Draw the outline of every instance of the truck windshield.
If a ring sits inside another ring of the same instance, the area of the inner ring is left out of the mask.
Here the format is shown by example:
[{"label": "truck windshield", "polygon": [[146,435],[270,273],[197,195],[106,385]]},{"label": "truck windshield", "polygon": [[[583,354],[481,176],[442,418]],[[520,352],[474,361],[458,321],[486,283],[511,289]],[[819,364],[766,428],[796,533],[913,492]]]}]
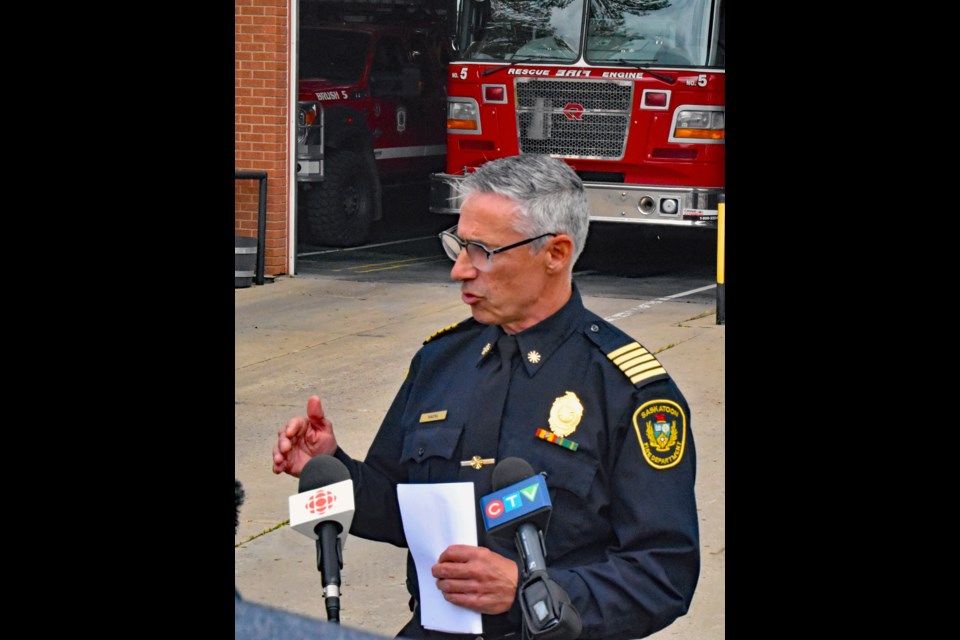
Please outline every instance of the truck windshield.
[{"label": "truck windshield", "polygon": [[[589,64],[601,65],[608,64],[686,66],[722,65],[715,46],[711,48],[711,16],[715,0],[588,0],[586,7],[583,0],[548,0],[541,2],[526,0],[488,0],[481,3],[471,3],[475,13],[470,17],[469,37],[461,59],[478,60],[572,62],[582,58]],[[583,38],[584,10],[586,15],[587,33]]]},{"label": "truck windshield", "polygon": [[490,0],[482,4],[479,28],[473,30],[473,40],[464,51],[463,60],[510,60],[515,59],[571,62],[578,59],[582,28],[583,0],[550,0],[546,2],[535,2],[520,0]]},{"label": "truck windshield", "polygon": [[370,35],[366,33],[337,30],[302,28],[300,34],[299,79],[319,79],[347,83],[355,83],[360,81],[364,68],[367,54],[370,44]]},{"label": "truck windshield", "polygon": [[642,65],[687,66],[705,66],[708,60],[712,0],[683,0],[619,1],[591,0],[589,4],[588,27],[585,58],[590,64],[602,64],[613,62]]}]

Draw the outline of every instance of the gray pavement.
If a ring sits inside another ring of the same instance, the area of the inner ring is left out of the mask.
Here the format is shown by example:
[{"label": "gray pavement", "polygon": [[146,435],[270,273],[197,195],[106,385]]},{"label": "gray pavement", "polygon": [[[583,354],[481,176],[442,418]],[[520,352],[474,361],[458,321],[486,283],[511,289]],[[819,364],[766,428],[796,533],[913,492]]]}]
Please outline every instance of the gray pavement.
[{"label": "gray pavement", "polygon": [[[272,474],[270,459],[278,428],[294,415],[303,415],[308,395],[318,394],[335,427],[340,445],[354,457],[363,457],[405,373],[411,358],[426,336],[470,315],[454,283],[397,284],[296,276],[235,290],[235,471],[246,492],[235,547],[235,584],[245,600],[324,621],[326,613],[313,541],[288,527],[288,497],[298,492],[298,479]],[[716,304],[701,295],[660,298],[595,295],[581,286],[585,305],[623,329],[656,355],[682,389],[691,407],[691,424],[698,451],[697,497],[701,531],[702,563],[699,585],[688,614],[649,638],[660,640],[721,640],[725,634],[725,483],[724,479],[725,423],[725,325],[716,325]],[[340,620],[342,626],[392,638],[409,617],[404,579],[406,550],[348,535],[344,548]]]}]

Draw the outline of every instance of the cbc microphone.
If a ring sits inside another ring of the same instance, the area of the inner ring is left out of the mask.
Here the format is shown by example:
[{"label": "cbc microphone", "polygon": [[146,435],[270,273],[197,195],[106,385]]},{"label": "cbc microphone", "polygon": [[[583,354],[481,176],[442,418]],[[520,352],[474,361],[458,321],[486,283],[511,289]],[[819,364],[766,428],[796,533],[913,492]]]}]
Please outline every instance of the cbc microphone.
[{"label": "cbc microphone", "polygon": [[521,458],[511,457],[503,460],[494,468],[492,479],[493,493],[481,498],[481,505],[485,526],[488,533],[499,538],[514,539],[524,567],[524,580],[534,571],[546,570],[544,536],[550,518],[551,506],[548,490],[542,475],[535,473],[531,465]]},{"label": "cbc microphone", "polygon": [[319,455],[308,461],[300,473],[299,493],[289,498],[290,523],[292,528],[316,540],[317,556],[317,568],[321,573],[328,620],[339,623],[340,570],[343,566],[342,551],[355,511],[353,485],[349,472],[343,463],[331,456]]}]

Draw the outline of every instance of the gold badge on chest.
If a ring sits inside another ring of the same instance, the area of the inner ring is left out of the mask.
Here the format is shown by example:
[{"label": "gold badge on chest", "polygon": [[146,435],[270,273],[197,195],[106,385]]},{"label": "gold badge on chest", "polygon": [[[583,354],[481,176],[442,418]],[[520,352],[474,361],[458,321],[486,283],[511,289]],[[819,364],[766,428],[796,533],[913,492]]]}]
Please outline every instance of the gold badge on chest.
[{"label": "gold badge on chest", "polygon": [[550,411],[548,422],[550,428],[549,432],[544,429],[537,429],[535,434],[537,438],[563,447],[575,452],[578,447],[577,443],[566,438],[575,431],[583,416],[584,408],[580,400],[574,392],[568,390],[564,395],[555,399]]},{"label": "gold badge on chest", "polygon": [[581,421],[584,409],[582,404],[576,394],[571,391],[567,391],[564,396],[556,398],[551,408],[548,423],[551,431],[558,436],[565,437],[573,433]]}]

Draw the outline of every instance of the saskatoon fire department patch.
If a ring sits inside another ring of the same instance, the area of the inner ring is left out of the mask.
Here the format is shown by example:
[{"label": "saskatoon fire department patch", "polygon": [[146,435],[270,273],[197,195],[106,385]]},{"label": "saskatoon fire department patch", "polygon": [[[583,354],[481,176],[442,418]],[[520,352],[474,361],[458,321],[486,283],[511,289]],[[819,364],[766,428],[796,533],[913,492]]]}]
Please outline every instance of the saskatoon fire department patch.
[{"label": "saskatoon fire department patch", "polygon": [[677,465],[682,458],[685,446],[687,421],[685,413],[677,403],[671,400],[661,399],[646,402],[637,409],[633,416],[633,423],[644,458],[654,469],[666,469]]}]

